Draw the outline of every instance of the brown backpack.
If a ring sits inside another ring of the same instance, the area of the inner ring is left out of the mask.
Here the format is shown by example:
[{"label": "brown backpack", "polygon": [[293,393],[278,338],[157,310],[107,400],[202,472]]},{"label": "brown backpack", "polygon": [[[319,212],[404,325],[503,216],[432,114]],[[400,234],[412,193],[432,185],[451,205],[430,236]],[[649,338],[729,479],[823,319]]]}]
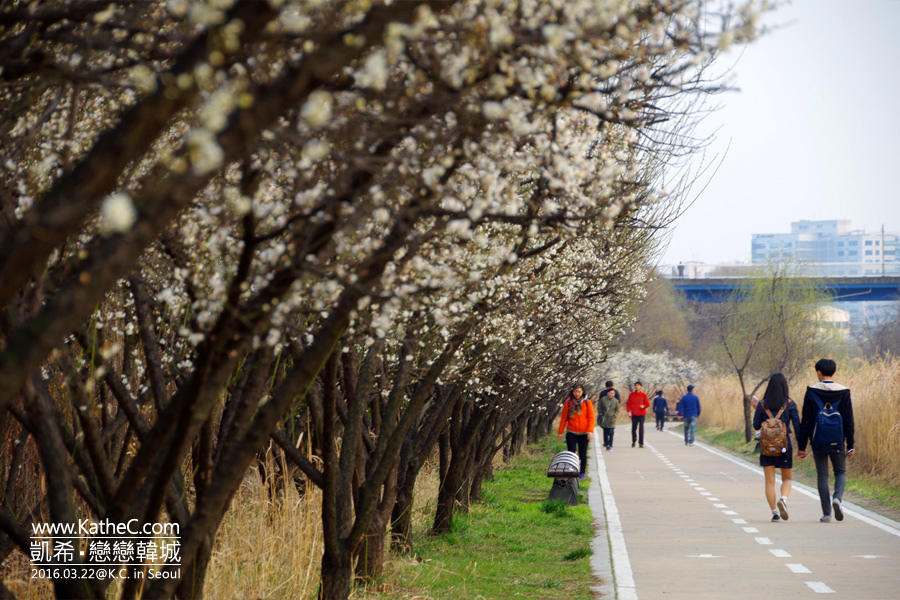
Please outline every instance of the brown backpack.
[{"label": "brown backpack", "polygon": [[787,451],[787,429],[785,423],[780,418],[787,407],[790,401],[787,401],[782,407],[775,416],[764,406],[768,419],[763,422],[761,427],[760,444],[760,448],[762,456],[776,457],[780,456]]}]

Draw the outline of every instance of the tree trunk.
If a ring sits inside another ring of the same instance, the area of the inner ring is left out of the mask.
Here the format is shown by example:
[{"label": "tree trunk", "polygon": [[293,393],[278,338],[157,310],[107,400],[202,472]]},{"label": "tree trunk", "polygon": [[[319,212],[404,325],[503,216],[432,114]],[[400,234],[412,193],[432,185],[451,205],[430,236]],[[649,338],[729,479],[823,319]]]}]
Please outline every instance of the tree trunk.
[{"label": "tree trunk", "polygon": [[392,534],[391,546],[394,551],[404,553],[412,553],[411,526],[411,514],[414,497],[414,489],[416,478],[416,474],[411,473],[409,468],[398,490],[392,513],[392,522],[391,526]]},{"label": "tree trunk", "polygon": [[432,533],[437,534],[445,533],[450,531],[454,505],[456,501],[456,492],[459,488],[461,484],[460,478],[456,470],[451,468],[448,471],[441,484],[439,491]]},{"label": "tree trunk", "polygon": [[212,531],[200,545],[197,551],[189,569],[183,573],[175,594],[177,598],[185,599],[202,598],[204,587],[207,569],[211,555],[213,536]]},{"label": "tree trunk", "polygon": [[478,503],[482,501],[482,487],[485,476],[484,469],[479,469],[472,479],[469,492],[469,498],[471,502]]},{"label": "tree trunk", "polygon": [[[381,577],[383,573],[386,536],[388,526],[397,495],[397,465],[395,465],[392,472],[388,477],[383,487],[383,495],[378,507],[372,517],[366,534],[356,552],[357,557],[356,570],[357,574],[368,581],[374,581]],[[399,463],[399,457],[395,460]]]},{"label": "tree trunk", "polygon": [[459,444],[454,450],[445,476],[440,486],[433,528],[433,533],[438,534],[448,532],[451,527],[453,512],[458,508],[468,513],[468,498],[472,461],[474,450],[471,445]]},{"label": "tree trunk", "polygon": [[445,429],[439,436],[439,479],[442,486],[446,476],[450,462],[450,442],[449,431]]},{"label": "tree trunk", "polygon": [[492,460],[489,460],[486,464],[477,471],[472,481],[470,492],[470,498],[472,502],[482,502],[482,495],[483,481],[493,479],[493,467]]},{"label": "tree trunk", "polygon": [[318,600],[347,600],[350,594],[352,581],[352,562],[350,550],[341,545],[340,550],[334,555],[328,551],[327,545],[322,561],[321,572],[321,580]]},{"label": "tree trunk", "polygon": [[376,580],[383,574],[384,560],[384,553],[388,520],[388,515],[379,513],[373,518],[356,554],[356,575],[371,582]]},{"label": "tree trunk", "polygon": [[750,442],[753,436],[752,420],[751,401],[750,395],[744,394],[743,397],[743,408],[745,427],[745,442]]}]

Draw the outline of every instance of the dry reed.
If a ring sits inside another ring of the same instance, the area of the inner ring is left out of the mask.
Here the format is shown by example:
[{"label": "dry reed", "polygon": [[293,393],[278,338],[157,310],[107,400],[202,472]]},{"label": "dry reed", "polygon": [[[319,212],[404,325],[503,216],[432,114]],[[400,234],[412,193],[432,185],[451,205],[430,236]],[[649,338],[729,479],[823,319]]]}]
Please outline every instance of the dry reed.
[{"label": "dry reed", "polygon": [[322,550],[321,509],[320,493],[311,484],[303,496],[289,483],[276,501],[271,500],[268,488],[254,472],[243,483],[220,527],[206,579],[205,596],[209,598],[283,599],[301,599],[314,598],[317,591]]}]

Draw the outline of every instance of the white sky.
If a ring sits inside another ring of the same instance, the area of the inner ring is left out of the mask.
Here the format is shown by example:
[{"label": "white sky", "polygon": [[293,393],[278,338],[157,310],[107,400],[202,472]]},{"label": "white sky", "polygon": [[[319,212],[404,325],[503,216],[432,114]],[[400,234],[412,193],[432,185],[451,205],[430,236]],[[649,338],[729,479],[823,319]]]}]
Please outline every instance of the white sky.
[{"label": "white sky", "polygon": [[733,67],[735,91],[717,96],[712,100],[723,108],[705,119],[700,133],[718,132],[705,160],[724,155],[724,161],[704,190],[700,181],[692,189],[694,202],[674,225],[669,243],[661,258],[661,264],[695,261],[710,263],[750,262],[751,233],[789,233],[791,221],[806,219],[850,219],[854,229],[900,231],[900,0],[798,0],[770,14],[764,23],[781,26],[747,47],[737,47],[720,58],[720,66]]}]

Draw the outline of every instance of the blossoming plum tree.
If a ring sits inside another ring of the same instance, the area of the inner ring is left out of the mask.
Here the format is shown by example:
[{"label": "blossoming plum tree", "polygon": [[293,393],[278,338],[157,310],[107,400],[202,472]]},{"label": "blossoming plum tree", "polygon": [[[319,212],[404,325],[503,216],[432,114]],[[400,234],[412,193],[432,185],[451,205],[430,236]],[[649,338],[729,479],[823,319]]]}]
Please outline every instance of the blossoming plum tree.
[{"label": "blossoming plum tree", "polygon": [[[138,11],[107,2],[52,0],[34,5],[13,0],[0,8],[3,155],[0,200],[0,420],[4,442],[17,448],[0,465],[12,495],[0,510],[4,553],[28,546],[27,524],[39,518],[68,523],[83,515],[115,522],[169,520],[181,524],[181,561],[141,590],[145,598],[200,596],[216,530],[249,467],[271,437],[323,493],[322,598],[347,598],[356,561],[363,576],[378,573],[384,531],[392,514],[399,534],[420,463],[443,433],[450,449],[436,529],[447,526],[456,503],[469,497],[494,455],[527,429],[546,432],[566,382],[586,375],[629,319],[627,306],[640,291],[655,232],[679,199],[661,190],[667,166],[695,144],[689,136],[695,98],[720,89],[704,72],[720,47],[754,37],[759,5],[716,10],[703,0],[435,1],[150,0]],[[54,580],[59,597],[105,597],[109,580]],[[125,599],[138,595],[138,579],[128,579],[121,590]],[[46,478],[45,493],[29,477]]]}]

